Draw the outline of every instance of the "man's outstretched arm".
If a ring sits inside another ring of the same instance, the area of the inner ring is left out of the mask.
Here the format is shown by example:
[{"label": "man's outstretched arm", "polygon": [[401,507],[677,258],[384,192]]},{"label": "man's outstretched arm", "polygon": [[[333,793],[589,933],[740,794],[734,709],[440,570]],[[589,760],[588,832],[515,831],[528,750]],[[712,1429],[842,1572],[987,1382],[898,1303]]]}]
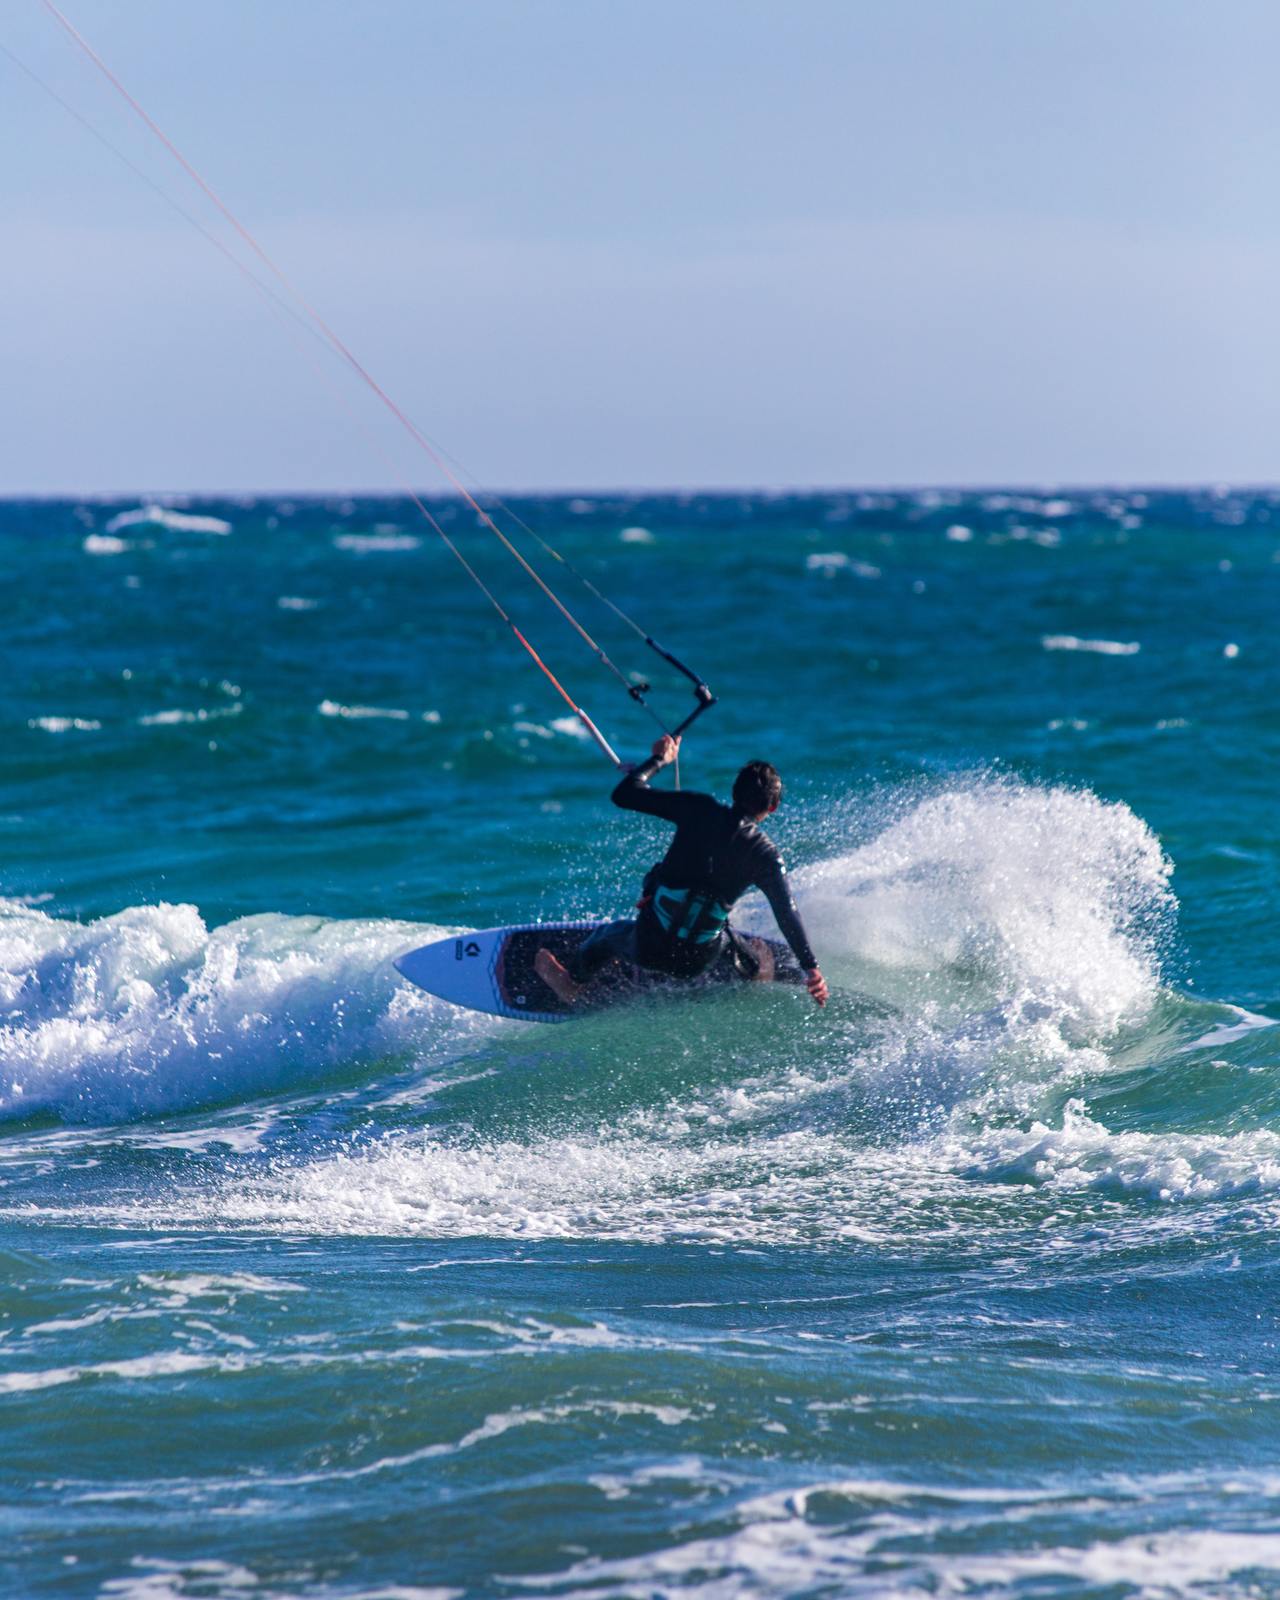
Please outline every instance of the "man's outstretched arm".
[{"label": "man's outstretched arm", "polygon": [[767,898],[778,926],[805,974],[808,991],[819,1006],[825,1005],[829,994],[828,987],[821,973],[781,863],[775,861],[771,869],[760,878],[758,885]]}]

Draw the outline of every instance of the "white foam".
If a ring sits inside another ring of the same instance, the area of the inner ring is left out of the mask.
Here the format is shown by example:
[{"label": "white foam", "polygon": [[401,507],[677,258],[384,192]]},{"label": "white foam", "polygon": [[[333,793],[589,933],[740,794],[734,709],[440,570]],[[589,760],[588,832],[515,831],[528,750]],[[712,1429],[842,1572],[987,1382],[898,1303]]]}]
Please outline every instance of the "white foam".
[{"label": "white foam", "polygon": [[326,699],[319,704],[317,709],[322,716],[354,720],[383,720],[404,721],[409,720],[410,714],[407,710],[396,708],[385,708],[361,705],[347,705]]},{"label": "white foam", "polygon": [[[1084,1529],[1116,1498],[1110,1485],[1094,1496],[991,1490],[854,1483],[813,1484],[807,1491],[766,1493],[740,1500],[715,1531],[689,1535],[679,1542],[616,1556],[584,1555],[542,1580],[549,1592],[679,1595],[690,1600],[787,1600],[792,1595],[821,1593],[878,1600],[901,1600],[921,1594],[1121,1593],[1153,1600],[1186,1600],[1210,1594],[1244,1599],[1267,1592],[1264,1578],[1280,1570],[1280,1532],[1166,1526],[1073,1544],[1037,1544],[1031,1518],[1049,1497],[1061,1522]],[[609,1479],[613,1499],[646,1479],[634,1475]],[[808,1513],[810,1500],[830,1501],[825,1512]],[[1129,1480],[1128,1488],[1142,1507],[1149,1498]]]},{"label": "white foam", "polygon": [[345,533],[335,536],[332,542],[335,548],[359,554],[405,552],[417,549],[422,542],[418,537],[398,532],[376,532],[368,534]]},{"label": "white foam", "polygon": [[234,527],[229,521],[211,516],[188,514],[153,504],[116,515],[106,525],[107,534],[113,534],[127,527],[154,525],[173,531],[222,535],[229,535]]},{"label": "white foam", "polygon": [[99,720],[64,716],[44,716],[28,719],[28,727],[56,734],[74,731],[99,731],[103,725]]},{"label": "white foam", "polygon": [[[208,929],[193,905],[140,906],[85,924],[55,918],[13,901],[0,902],[0,1117],[49,1111],[71,1122],[127,1120],[145,1113],[237,1100],[312,1080],[337,1064],[466,1037],[474,1022],[399,980],[388,957],[445,931],[386,921],[332,922],[267,914]],[[448,1019],[442,1034],[432,1022]]]},{"label": "white foam", "polygon": [[[192,1592],[193,1582],[206,1594],[231,1595],[261,1591],[265,1581],[259,1573],[244,1566],[213,1559],[185,1559],[175,1562],[134,1555],[125,1574],[110,1579],[102,1587],[100,1594],[113,1600],[185,1600]],[[460,1591],[406,1589],[402,1591],[393,1586],[385,1591],[362,1591],[350,1600],[455,1600]]]},{"label": "white foam", "polygon": [[138,1281],[141,1286],[161,1295],[160,1303],[168,1309],[183,1309],[193,1301],[224,1300],[233,1305],[243,1295],[274,1295],[307,1293],[305,1285],[283,1279],[266,1277],[246,1271],[226,1274],[194,1273],[162,1274],[139,1273]]},{"label": "white foam", "polygon": [[29,1392],[74,1382],[86,1377],[115,1377],[133,1380],[170,1376],[208,1370],[231,1371],[240,1370],[244,1364],[243,1359],[234,1357],[198,1355],[183,1351],[166,1353],[123,1360],[35,1371],[23,1371],[0,1374],[0,1393]]},{"label": "white foam", "polygon": [[631,544],[642,544],[647,545],[655,542],[655,535],[648,528],[636,526],[622,529],[619,535],[620,542]]},{"label": "white foam", "polygon": [[82,547],[86,553],[100,556],[122,554],[131,548],[129,542],[115,536],[91,533],[83,539]]},{"label": "white foam", "polygon": [[292,612],[308,612],[317,609],[321,603],[317,600],[300,596],[284,595],[277,598],[276,604],[279,609]]},{"label": "white foam", "polygon": [[239,715],[244,708],[240,703],[211,709],[199,708],[193,710],[174,708],[142,715],[136,719],[139,726],[167,726],[203,723]]},{"label": "white foam", "polygon": [[1280,1532],[1255,1533],[1204,1528],[1136,1534],[1127,1538],[1101,1540],[1080,1546],[1061,1546],[1028,1552],[964,1556],[953,1562],[934,1560],[931,1565],[971,1591],[998,1584],[1008,1594],[1037,1579],[1087,1585],[1091,1592],[1127,1593],[1156,1600],[1174,1600],[1181,1596],[1224,1595],[1220,1586],[1239,1576],[1243,1582],[1233,1592],[1243,1600],[1267,1592],[1256,1584],[1256,1573],[1280,1574]]},{"label": "white foam", "polygon": [[1093,653],[1111,656],[1130,656],[1138,654],[1142,646],[1137,642],[1125,642],[1102,639],[1091,639],[1070,635],[1046,635],[1041,638],[1042,647],[1048,651],[1071,651]]},{"label": "white foam", "polygon": [[1210,1200],[1274,1192],[1280,1188],[1280,1135],[1265,1129],[1231,1135],[1131,1132],[1112,1132],[1088,1115],[1081,1101],[1069,1101],[1058,1130],[1036,1121],[1029,1130],[993,1129],[957,1144],[950,1159],[969,1176],[1005,1181],[1015,1179],[1065,1190],[1094,1190],[1166,1200]]}]

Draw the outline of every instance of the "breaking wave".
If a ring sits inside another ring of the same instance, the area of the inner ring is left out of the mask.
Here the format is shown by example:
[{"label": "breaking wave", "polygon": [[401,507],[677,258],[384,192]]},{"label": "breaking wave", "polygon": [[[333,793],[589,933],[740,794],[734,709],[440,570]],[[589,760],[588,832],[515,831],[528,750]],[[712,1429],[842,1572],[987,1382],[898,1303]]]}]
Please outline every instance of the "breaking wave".
[{"label": "breaking wave", "polygon": [[[1129,809],[1077,791],[978,781],[913,803],[867,843],[797,873],[798,894],[815,942],[838,986],[864,1000],[890,1007],[898,1057],[958,1049],[973,1067],[1012,1047],[1051,1058],[1098,1045],[1149,1009],[1159,991],[1158,947],[1171,909],[1168,862],[1150,831]],[[110,1120],[257,1095],[305,1081],[343,1063],[424,1050],[446,1037],[459,1043],[518,1026],[474,1018],[403,985],[389,966],[390,957],[445,930],[382,920],[335,922],[263,913],[210,930],[191,905],[138,906],[83,925],[10,901],[0,903],[0,1111],[10,1116],[44,1110],[72,1120]],[[870,1063],[850,1042],[839,1005],[822,1039],[805,1033],[803,1056],[831,1071],[865,1071]],[[753,1063],[755,1078],[795,1062],[769,1059]],[[788,1016],[809,1022],[807,1006],[787,995]],[[745,905],[746,925],[764,926],[762,909]],[[787,1055],[785,1029],[775,1044]]]},{"label": "breaking wave", "polygon": [[335,922],[265,913],[210,930],[190,905],[139,906],[85,924],[58,918],[11,899],[0,904],[0,1118],[23,1118],[42,1113],[70,1122],[109,1122],[245,1099],[316,1082],[336,1068],[428,1045],[431,1021],[444,1008],[398,982],[388,958],[437,930],[384,921]]},{"label": "breaking wave", "polygon": [[0,1113],[10,1122],[116,1123],[322,1089],[340,1076],[377,1120],[377,1132],[353,1143],[313,1129],[266,1164],[230,1165],[192,1187],[113,1212],[118,1220],[364,1234],[889,1242],[949,1228],[973,1185],[1037,1192],[1191,1201],[1280,1191],[1280,1136],[1255,1127],[1213,1133],[1177,1125],[1177,1094],[1151,1127],[1115,1130],[1088,1101],[1126,1073],[1148,1085],[1147,1121],[1164,1064],[1247,1047],[1270,1020],[1179,996],[1162,984],[1160,961],[1174,910],[1167,857],[1133,812],[1084,792],[981,779],[897,804],[896,815],[866,842],[796,873],[799,898],[838,994],[822,1015],[799,993],[772,991],[682,1000],[670,1008],[610,1013],[556,1031],[463,1013],[402,983],[389,958],[446,930],[383,920],[333,922],[268,913],[208,929],[193,906],[141,906],[82,925],[14,901],[0,902]]}]

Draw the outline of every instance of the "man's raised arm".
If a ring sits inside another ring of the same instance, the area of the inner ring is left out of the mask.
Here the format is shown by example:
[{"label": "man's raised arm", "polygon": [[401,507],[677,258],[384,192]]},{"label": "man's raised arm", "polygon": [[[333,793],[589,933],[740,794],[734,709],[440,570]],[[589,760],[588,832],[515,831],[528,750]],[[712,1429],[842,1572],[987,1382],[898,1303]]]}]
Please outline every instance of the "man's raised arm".
[{"label": "man's raised arm", "polygon": [[680,740],[664,733],[655,743],[650,758],[626,774],[616,786],[611,799],[619,807],[657,816],[672,822],[680,822],[685,808],[685,796],[674,792],[650,789],[649,781],[657,771],[677,757]]}]

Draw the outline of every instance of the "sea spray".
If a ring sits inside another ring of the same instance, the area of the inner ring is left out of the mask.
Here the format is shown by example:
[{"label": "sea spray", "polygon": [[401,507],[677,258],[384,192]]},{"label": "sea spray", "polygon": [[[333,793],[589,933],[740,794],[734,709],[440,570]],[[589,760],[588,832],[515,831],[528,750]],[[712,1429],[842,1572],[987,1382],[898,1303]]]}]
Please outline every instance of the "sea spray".
[{"label": "sea spray", "polygon": [[856,850],[805,867],[796,875],[814,938],[837,959],[857,961],[864,984],[884,972],[891,995],[928,998],[928,985],[952,971],[965,979],[964,1004],[984,992],[1009,1011],[1034,1007],[1075,1039],[1104,1038],[1151,1003],[1158,986],[1158,957],[1175,904],[1168,884],[1172,865],[1149,827],[1123,803],[1103,801],[1087,791],[980,777],[925,797]]}]

